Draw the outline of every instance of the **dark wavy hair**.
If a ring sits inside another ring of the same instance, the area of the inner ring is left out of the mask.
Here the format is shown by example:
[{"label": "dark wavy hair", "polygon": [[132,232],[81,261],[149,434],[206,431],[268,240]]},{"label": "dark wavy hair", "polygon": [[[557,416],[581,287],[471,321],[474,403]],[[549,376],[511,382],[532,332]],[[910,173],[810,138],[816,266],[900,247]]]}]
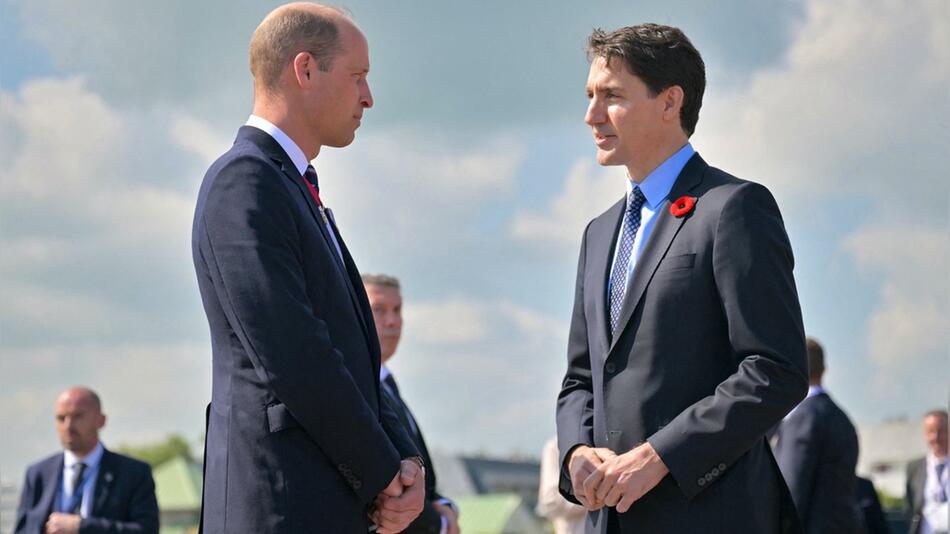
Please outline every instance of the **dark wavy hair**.
[{"label": "dark wavy hair", "polygon": [[680,116],[681,126],[688,137],[692,135],[697,124],[705,86],[705,66],[700,54],[683,32],[679,28],[650,23],[626,27],[609,32],[596,28],[589,37],[587,50],[589,60],[599,57],[609,60],[620,58],[630,71],[644,82],[653,96],[674,85],[682,88],[684,95]]}]

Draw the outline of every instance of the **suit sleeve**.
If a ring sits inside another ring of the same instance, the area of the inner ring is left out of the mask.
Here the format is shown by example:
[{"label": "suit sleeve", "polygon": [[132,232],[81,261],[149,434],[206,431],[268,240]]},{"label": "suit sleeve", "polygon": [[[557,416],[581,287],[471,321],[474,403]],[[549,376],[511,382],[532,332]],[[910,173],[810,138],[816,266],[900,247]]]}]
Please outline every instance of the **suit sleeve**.
[{"label": "suit sleeve", "polygon": [[583,235],[578,264],[574,303],[568,342],[568,354],[567,369],[558,398],[556,415],[558,439],[560,472],[559,477],[559,489],[562,495],[572,502],[580,504],[574,496],[571,482],[565,463],[568,456],[578,445],[593,446],[593,419],[594,415],[592,375],[588,342],[587,323],[584,310],[584,288],[587,235],[590,227],[589,223]]},{"label": "suit sleeve", "polygon": [[723,204],[714,240],[712,258],[713,275],[727,323],[729,341],[738,363],[737,371],[719,384],[714,393],[689,406],[670,423],[648,438],[684,494],[691,499],[708,486],[697,482],[713,469],[728,468],[756,443],[802,399],[807,391],[806,365],[803,323],[793,275],[793,255],[777,205],[767,188],[747,181],[738,187]]},{"label": "suit sleeve", "polygon": [[28,516],[36,490],[34,484],[33,468],[29,468],[26,473],[24,479],[24,484],[20,494],[20,500],[16,511],[13,534],[26,534]]},{"label": "suit sleeve", "polygon": [[138,472],[134,482],[129,489],[130,493],[127,498],[129,504],[127,516],[121,520],[109,518],[92,516],[83,518],[80,525],[80,534],[109,534],[118,533],[159,534],[159,512],[155,492],[155,487],[150,467],[144,464],[139,466]]},{"label": "suit sleeve", "polygon": [[[819,462],[822,456],[823,445],[819,442],[821,433],[818,414],[801,406],[782,426],[776,451],[776,460],[788,487],[799,516],[805,525],[808,517],[822,517],[827,510],[812,509],[821,506],[822,502],[811,502],[815,493],[816,476]],[[835,499],[841,496],[830,496]]]},{"label": "suit sleeve", "polygon": [[357,483],[350,486],[362,502],[368,503],[398,474],[400,454],[344,363],[343,354],[333,345],[326,321],[311,304],[304,272],[293,199],[283,181],[286,177],[256,158],[242,157],[229,162],[216,177],[203,211],[203,235],[198,235],[201,258],[206,264],[221,306],[262,383],[285,405],[307,434],[336,465],[347,469]]}]

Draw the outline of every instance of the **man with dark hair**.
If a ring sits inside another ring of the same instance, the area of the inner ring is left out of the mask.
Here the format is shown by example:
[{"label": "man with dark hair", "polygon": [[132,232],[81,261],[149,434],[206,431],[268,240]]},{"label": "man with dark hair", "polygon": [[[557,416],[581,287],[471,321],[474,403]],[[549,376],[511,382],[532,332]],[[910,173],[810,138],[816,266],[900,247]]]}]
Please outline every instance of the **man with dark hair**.
[{"label": "man with dark hair", "polygon": [[100,397],[87,387],[72,387],[63,392],[57,399],[55,406],[56,430],[64,450],[28,467],[16,517],[14,534],[70,534],[104,532],[159,533],[159,515],[151,469],[148,464],[107,450],[99,440],[99,431],[105,426],[106,416],[102,413]]},{"label": "man with dark hair", "polygon": [[776,459],[788,486],[806,534],[862,534],[863,528],[856,501],[856,478],[855,471],[859,450],[856,430],[848,417],[831,398],[822,384],[825,367],[824,351],[816,339],[806,338],[809,374],[809,389],[806,397],[780,424],[775,437],[774,451]]},{"label": "man with dark hair", "polygon": [[909,534],[948,534],[948,496],[950,492],[948,488],[948,435],[948,412],[943,409],[936,409],[928,412],[923,419],[923,432],[929,450],[926,456],[908,464],[905,498],[906,512],[910,520]]},{"label": "man with dark hair", "polygon": [[678,28],[645,23],[611,32],[595,31],[589,39],[590,72],[587,82],[589,104],[584,121],[591,127],[600,165],[623,165],[627,172],[627,196],[589,223],[583,234],[568,347],[568,367],[557,406],[562,495],[588,508],[588,532],[709,533],[755,533],[794,532],[798,527],[794,508],[764,436],[805,394],[807,385],[803,326],[793,275],[793,256],[778,208],[768,189],[708,166],[687,141],[695,128],[705,86],[705,68],[699,52]]},{"label": "man with dark hair", "polygon": [[402,315],[402,299],[400,283],[396,277],[383,274],[363,274],[362,278],[372,312],[381,348],[382,365],[380,370],[381,394],[392,406],[415,443],[427,467],[425,475],[426,503],[421,514],[403,531],[408,534],[459,534],[458,522],[459,510],[451,500],[440,495],[436,489],[436,476],[424,437],[416,419],[402,397],[393,374],[387,365],[395,353],[401,338],[403,320]]},{"label": "man with dark hair", "polygon": [[313,161],[323,146],[344,147],[352,142],[364,111],[374,104],[367,80],[369,65],[367,40],[352,20],[338,9],[306,3],[279,6],[262,21],[250,41],[250,64],[254,82],[254,109],[232,147],[210,167],[201,185],[193,227],[193,259],[212,338],[212,397],[208,412],[202,516],[202,528],[209,533],[367,532],[373,522],[381,534],[400,532],[421,512],[424,500],[424,465],[414,444],[379,391],[380,350],[369,305],[357,269],[331,213],[322,201]]}]

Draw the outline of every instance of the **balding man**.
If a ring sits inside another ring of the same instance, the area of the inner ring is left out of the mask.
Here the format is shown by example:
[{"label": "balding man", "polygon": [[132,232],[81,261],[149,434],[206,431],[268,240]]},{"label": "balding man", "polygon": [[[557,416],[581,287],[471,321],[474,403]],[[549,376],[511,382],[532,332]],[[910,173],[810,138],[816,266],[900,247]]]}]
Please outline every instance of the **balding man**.
[{"label": "balding man", "polygon": [[367,80],[369,65],[367,41],[353,21],[337,9],[297,2],[271,11],[254,33],[250,44],[250,67],[254,80],[254,110],[232,147],[208,169],[200,190],[193,228],[193,254],[199,287],[212,335],[213,380],[206,441],[202,528],[208,533],[294,533],[307,532],[364,533],[375,524],[381,533],[400,532],[421,512],[424,499],[424,463],[392,408],[379,396],[380,348],[360,275],[330,210],[323,203],[312,161],[323,146],[344,147],[352,142],[363,114],[373,103]]},{"label": "balding man", "polygon": [[157,533],[159,528],[158,510],[151,470],[147,464],[107,450],[99,440],[99,433],[106,421],[98,395],[86,387],[74,387],[62,392],[55,404],[56,429],[64,450],[30,466],[27,471],[15,522],[14,534],[64,534],[116,532]]}]

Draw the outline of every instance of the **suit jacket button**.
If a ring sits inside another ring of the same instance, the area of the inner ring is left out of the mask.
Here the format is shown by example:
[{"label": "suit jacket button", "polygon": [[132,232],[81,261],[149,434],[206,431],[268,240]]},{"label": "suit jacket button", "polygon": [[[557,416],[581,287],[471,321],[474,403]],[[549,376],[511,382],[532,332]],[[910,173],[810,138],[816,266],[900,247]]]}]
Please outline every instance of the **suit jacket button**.
[{"label": "suit jacket button", "polygon": [[606,372],[611,374],[615,372],[615,364],[612,362],[608,362],[605,367]]},{"label": "suit jacket button", "polygon": [[726,464],[722,463],[720,463],[718,467],[719,471],[722,472],[726,469]]},{"label": "suit jacket button", "polygon": [[705,478],[702,478],[702,477],[698,479],[697,484],[700,486],[704,486],[706,482]]},{"label": "suit jacket button", "polygon": [[711,482],[713,479],[714,478],[712,474],[711,473],[707,473],[704,477],[705,481],[707,482]]},{"label": "suit jacket button", "polygon": [[713,468],[711,472],[712,476],[717,477],[715,476],[719,476],[720,472],[718,468]]},{"label": "suit jacket button", "polygon": [[355,480],[354,482],[353,480],[352,487],[355,489],[360,489],[362,485],[360,481],[359,480]]}]

